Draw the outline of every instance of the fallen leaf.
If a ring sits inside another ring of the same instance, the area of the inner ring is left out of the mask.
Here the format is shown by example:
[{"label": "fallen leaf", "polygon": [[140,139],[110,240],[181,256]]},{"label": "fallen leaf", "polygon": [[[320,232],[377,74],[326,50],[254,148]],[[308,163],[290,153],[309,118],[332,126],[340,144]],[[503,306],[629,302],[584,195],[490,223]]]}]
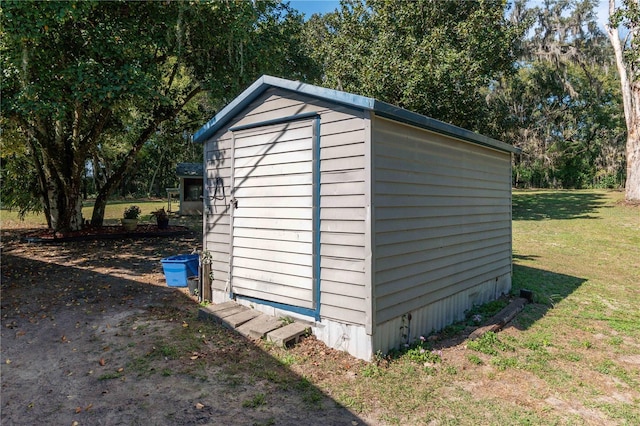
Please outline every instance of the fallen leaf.
[{"label": "fallen leaf", "polygon": [[204,408],[204,405],[198,402],[198,403],[195,404],[195,408],[198,409],[199,409],[199,410]]},{"label": "fallen leaf", "polygon": [[10,359],[6,359],[5,363],[8,365],[9,363],[10,365],[12,361]]},{"label": "fallen leaf", "polygon": [[197,355],[192,356],[190,358],[191,360],[195,360],[199,358],[199,356]]},{"label": "fallen leaf", "polygon": [[118,369],[117,372],[123,372],[124,371],[124,367],[123,369],[122,367]]},{"label": "fallen leaf", "polygon": [[92,408],[93,404],[91,403],[83,409],[86,411],[88,411]]},{"label": "fallen leaf", "polygon": [[75,408],[75,413],[77,414],[81,412],[82,412],[82,407],[79,406]]},{"label": "fallen leaf", "polygon": [[186,327],[184,328],[188,327],[188,323],[184,322],[182,323],[182,327]]},{"label": "fallen leaf", "polygon": [[106,360],[105,362],[104,358],[102,358],[99,360],[99,364],[102,366],[104,366],[106,364]]}]

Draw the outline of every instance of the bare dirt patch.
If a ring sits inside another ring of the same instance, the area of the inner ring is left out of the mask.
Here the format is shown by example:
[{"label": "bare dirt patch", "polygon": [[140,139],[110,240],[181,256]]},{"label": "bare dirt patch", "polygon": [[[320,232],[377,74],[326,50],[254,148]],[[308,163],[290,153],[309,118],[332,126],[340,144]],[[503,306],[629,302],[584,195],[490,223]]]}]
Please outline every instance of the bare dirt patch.
[{"label": "bare dirt patch", "polygon": [[[198,303],[183,290],[165,286],[160,260],[166,256],[190,252],[201,244],[195,234],[173,238],[112,239],[48,244],[28,243],[21,239],[28,232],[18,230],[4,231],[2,245],[2,397],[2,425],[50,424],[75,425],[142,424],[147,425],[242,424],[289,424],[356,425],[364,422],[313,386],[311,382],[265,351],[261,345],[247,340],[227,329],[197,320]],[[310,339],[299,350],[313,353],[323,346]],[[336,359],[353,359],[336,352]]]}]

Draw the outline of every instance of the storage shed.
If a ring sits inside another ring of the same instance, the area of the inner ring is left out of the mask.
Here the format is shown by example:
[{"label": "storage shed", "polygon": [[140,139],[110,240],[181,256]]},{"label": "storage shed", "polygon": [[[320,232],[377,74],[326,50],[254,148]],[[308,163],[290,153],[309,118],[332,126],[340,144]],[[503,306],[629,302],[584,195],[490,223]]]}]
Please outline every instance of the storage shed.
[{"label": "storage shed", "polygon": [[517,149],[499,141],[370,98],[264,75],[194,134],[194,141],[203,143],[205,175],[204,249],[212,254],[212,296],[214,303],[232,299],[272,315],[285,315],[311,323],[314,334],[329,346],[367,360],[379,350],[383,352],[461,319],[468,308],[494,299],[511,289],[511,156]]},{"label": "storage shed", "polygon": [[179,215],[200,215],[203,211],[203,163],[178,163],[176,166],[176,174],[179,179],[179,194],[180,200]]}]

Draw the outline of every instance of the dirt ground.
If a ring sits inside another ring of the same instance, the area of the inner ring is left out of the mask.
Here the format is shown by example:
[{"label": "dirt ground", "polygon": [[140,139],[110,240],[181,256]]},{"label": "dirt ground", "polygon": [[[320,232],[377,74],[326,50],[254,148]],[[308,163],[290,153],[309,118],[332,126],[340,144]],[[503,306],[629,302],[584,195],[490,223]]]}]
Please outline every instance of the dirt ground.
[{"label": "dirt ground", "polygon": [[[311,386],[309,381],[287,368],[286,364],[265,352],[261,346],[219,326],[197,320],[198,302],[183,290],[166,287],[160,260],[171,255],[189,253],[201,245],[199,235],[192,234],[171,238],[122,239],[72,242],[57,244],[28,243],[22,240],[20,230],[4,230],[2,235],[1,282],[1,425],[29,425],[40,424],[63,425],[190,425],[203,424],[292,425],[307,424],[330,425],[354,425],[367,423]],[[337,354],[336,363],[355,362],[351,357]],[[301,343],[316,352],[320,344],[311,340]]]}]

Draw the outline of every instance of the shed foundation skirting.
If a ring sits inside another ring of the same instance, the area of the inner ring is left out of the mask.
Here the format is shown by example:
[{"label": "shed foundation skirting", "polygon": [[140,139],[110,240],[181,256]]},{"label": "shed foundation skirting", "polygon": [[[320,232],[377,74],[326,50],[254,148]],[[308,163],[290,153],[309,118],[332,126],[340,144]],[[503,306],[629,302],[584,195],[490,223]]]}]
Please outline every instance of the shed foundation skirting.
[{"label": "shed foundation skirting", "polygon": [[[314,318],[285,310],[280,309],[273,306],[261,304],[239,298],[235,301],[239,304],[248,306],[260,312],[277,318],[282,317],[289,317],[297,321],[305,322],[311,327],[313,335],[328,346],[334,349],[345,351],[355,357],[369,361],[373,353],[371,336],[366,334],[366,328],[361,325],[347,324],[337,321],[324,318],[319,322],[314,320]],[[226,302],[230,300],[228,292],[217,290],[212,290],[212,302],[218,304]]]},{"label": "shed foundation skirting", "polygon": [[[475,286],[415,310],[406,313],[404,318],[400,316],[377,326],[375,331],[374,342],[374,347],[385,352],[393,348],[398,348],[407,341],[402,335],[407,333],[409,342],[413,342],[421,336],[426,336],[434,331],[438,331],[458,320],[464,319],[464,312],[476,305],[480,305],[495,300],[504,294],[508,294],[511,288],[511,274],[508,273]],[[411,320],[409,321],[406,314],[411,314]]]},{"label": "shed foundation skirting", "polygon": [[[364,326],[344,323],[326,318],[322,318],[319,322],[310,317],[292,312],[238,298],[237,303],[253,308],[262,313],[276,317],[290,317],[298,321],[303,321],[310,325],[314,336],[331,348],[345,351],[357,358],[370,361],[377,350],[385,353],[394,348],[398,348],[406,341],[402,334],[408,333],[409,341],[413,342],[421,336],[440,330],[456,321],[464,319],[464,312],[476,305],[483,304],[496,299],[504,294],[508,294],[511,288],[511,274],[506,274],[435,302],[416,310],[411,311],[411,322],[406,318],[398,317],[377,326],[374,336],[368,335]],[[222,303],[230,300],[228,293],[220,290],[212,290],[212,299],[213,303]]]}]

